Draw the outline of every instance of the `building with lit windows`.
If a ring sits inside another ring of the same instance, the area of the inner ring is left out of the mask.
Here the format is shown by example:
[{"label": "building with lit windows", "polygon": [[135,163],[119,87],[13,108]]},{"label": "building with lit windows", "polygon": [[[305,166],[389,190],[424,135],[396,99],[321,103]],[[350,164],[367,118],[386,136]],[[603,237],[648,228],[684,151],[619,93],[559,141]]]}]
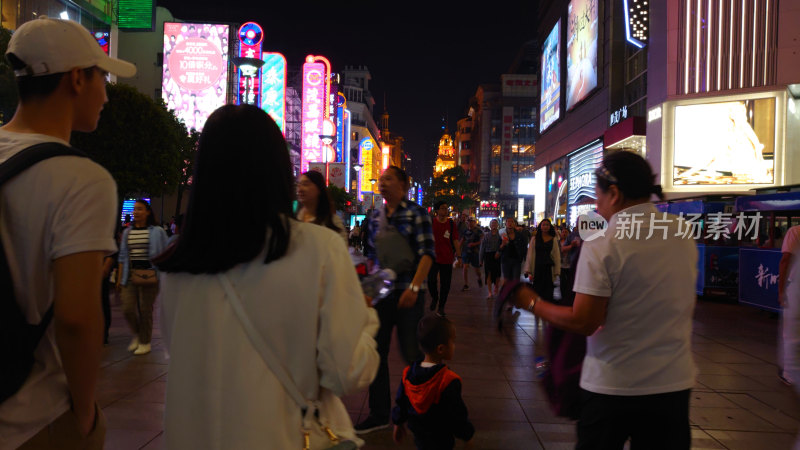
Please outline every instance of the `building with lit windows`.
[{"label": "building with lit windows", "polygon": [[371,180],[378,180],[383,163],[383,150],[381,146],[381,132],[373,116],[375,101],[369,89],[369,82],[372,78],[367,66],[346,66],[341,72],[341,84],[340,89],[346,98],[351,117],[351,137],[350,135],[352,168],[351,175],[351,190],[366,207],[371,207],[373,200],[377,203],[380,199],[377,182],[372,184]]},{"label": "building with lit windows", "polygon": [[475,168],[475,158],[473,157],[471,137],[472,129],[472,116],[467,116],[457,121],[457,128],[455,134],[456,164],[463,168],[470,182],[478,182],[478,174]]},{"label": "building with lit windows", "polygon": [[526,180],[534,178],[534,155],[536,148],[536,127],[538,95],[538,76],[534,72],[535,66],[530,49],[534,43],[528,43],[523,48],[518,59],[512,67],[517,68],[518,72],[501,75],[500,85],[480,85],[471,101],[468,115],[471,119],[469,162],[474,168],[479,184],[478,192],[480,199],[493,207],[479,209],[479,217],[483,223],[498,215],[515,217],[520,222],[528,220],[532,217],[533,205],[532,193],[519,190],[520,183],[527,187]]},{"label": "building with lit windows", "polygon": [[456,155],[452,137],[446,130],[440,139],[438,148],[438,152],[434,170],[434,176],[441,174],[443,171],[456,167]]}]

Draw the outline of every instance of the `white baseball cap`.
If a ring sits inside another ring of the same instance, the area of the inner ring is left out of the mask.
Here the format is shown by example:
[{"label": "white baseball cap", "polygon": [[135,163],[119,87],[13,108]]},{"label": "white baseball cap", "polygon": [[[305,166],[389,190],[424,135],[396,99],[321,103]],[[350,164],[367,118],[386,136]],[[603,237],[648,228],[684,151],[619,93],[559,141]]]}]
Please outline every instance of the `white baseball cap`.
[{"label": "white baseball cap", "polygon": [[75,68],[87,68],[95,66],[103,70],[122,77],[133,77],[136,72],[136,66],[128,62],[109,57],[87,29],[78,23],[70,20],[53,19],[46,16],[39,16],[39,18],[22,24],[13,34],[9,42],[6,54],[13,54],[27,66],[14,72],[16,76],[41,76],[67,72]]}]

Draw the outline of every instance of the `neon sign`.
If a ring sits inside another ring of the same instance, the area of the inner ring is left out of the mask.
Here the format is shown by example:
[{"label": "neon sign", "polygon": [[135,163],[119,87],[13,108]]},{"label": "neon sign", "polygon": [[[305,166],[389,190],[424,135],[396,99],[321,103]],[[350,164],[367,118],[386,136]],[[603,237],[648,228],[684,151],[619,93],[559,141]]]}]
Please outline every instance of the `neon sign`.
[{"label": "neon sign", "polygon": [[303,78],[301,144],[301,172],[307,171],[309,162],[323,162],[322,143],[319,137],[323,130],[323,120],[328,117],[327,103],[330,86],[330,63],[323,57],[308,55],[303,66]]},{"label": "neon sign", "polygon": [[382,170],[384,171],[389,167],[390,163],[390,151],[388,146],[383,146],[382,149]]},{"label": "neon sign", "polygon": [[276,123],[285,135],[285,107],[286,103],[285,99],[286,83],[286,59],[281,53],[263,52],[263,58],[264,64],[261,69],[262,76],[261,93],[261,109],[268,113]]},{"label": "neon sign", "polygon": [[359,194],[363,200],[363,193],[373,191],[372,183],[370,181],[373,175],[373,162],[372,151],[376,146],[375,141],[368,137],[365,137],[359,143],[359,163],[363,166],[359,174]]},{"label": "neon sign", "polygon": [[340,136],[339,142],[341,140],[344,151],[346,172],[346,185],[350,190],[350,168],[351,164],[350,157],[351,159],[350,150],[350,130],[351,120],[350,111],[347,109],[343,109],[343,132]]},{"label": "neon sign", "polygon": [[[260,105],[260,67],[254,64],[243,63],[238,66],[238,85],[237,104],[243,104]],[[240,44],[238,57],[243,58],[258,59],[262,54],[261,50],[263,38],[263,31],[261,27],[254,22],[247,22],[240,27],[238,34]]]}]

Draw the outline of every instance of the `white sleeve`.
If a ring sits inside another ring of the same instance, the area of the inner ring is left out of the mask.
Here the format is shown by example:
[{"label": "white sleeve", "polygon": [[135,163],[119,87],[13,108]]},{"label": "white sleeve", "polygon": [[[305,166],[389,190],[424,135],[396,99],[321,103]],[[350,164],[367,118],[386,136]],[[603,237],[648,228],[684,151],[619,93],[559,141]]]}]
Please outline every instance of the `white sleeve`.
[{"label": "white sleeve", "polygon": [[608,255],[608,245],[603,245],[606,239],[587,242],[584,241],[578,261],[577,270],[573,289],[574,292],[603,297],[610,297],[611,293],[611,282],[605,260],[605,255]]},{"label": "white sleeve", "polygon": [[789,229],[783,241],[782,248],[782,253],[790,253],[797,257],[800,252],[800,226],[796,226]]},{"label": "white sleeve", "polygon": [[322,292],[317,349],[317,366],[320,371],[320,385],[328,389],[338,396],[344,395],[367,386],[371,383],[377,373],[379,358],[374,337],[378,329],[378,319],[375,310],[366,306],[364,296],[354,267],[348,252],[341,239],[331,234],[331,238],[325,244],[325,252],[322,285]]},{"label": "white sleeve", "polygon": [[54,260],[67,255],[89,251],[104,251],[110,254],[117,250],[117,246],[114,237],[117,209],[117,191],[115,181],[106,173],[101,178],[93,177],[89,180],[83,179],[69,187],[56,207],[52,232],[53,239],[51,244],[50,259]]}]

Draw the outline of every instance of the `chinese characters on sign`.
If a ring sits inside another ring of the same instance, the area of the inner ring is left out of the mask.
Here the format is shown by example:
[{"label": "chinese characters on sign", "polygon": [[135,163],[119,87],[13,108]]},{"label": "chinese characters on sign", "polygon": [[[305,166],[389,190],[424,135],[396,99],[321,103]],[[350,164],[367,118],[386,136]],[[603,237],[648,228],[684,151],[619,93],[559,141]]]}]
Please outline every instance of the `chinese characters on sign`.
[{"label": "chinese characters on sign", "polygon": [[319,136],[322,132],[322,122],[324,114],[325,79],[326,75],[324,64],[315,62],[311,63],[306,62],[303,66],[302,120],[301,167],[302,172],[308,171],[308,162],[322,162],[322,145]]},{"label": "chinese characters on sign", "polygon": [[285,101],[286,79],[286,59],[281,53],[264,52],[263,55],[264,64],[261,69],[262,73],[262,89],[261,108],[271,116],[284,134],[285,132]]},{"label": "chinese characters on sign", "polygon": [[619,123],[623,120],[628,119],[628,113],[627,106],[623,106],[622,108],[618,110],[611,113],[609,123],[609,127]]},{"label": "chinese characters on sign", "polygon": [[631,214],[622,212],[616,216],[615,233],[615,239],[643,239],[647,240],[660,235],[662,239],[667,239],[670,232],[670,225],[673,220],[677,221],[677,232],[673,235],[685,239],[699,239],[703,238],[715,240],[728,239],[735,235],[738,240],[751,236],[756,239],[762,214],[757,213],[753,216],[748,216],[743,212],[734,217],[731,213],[709,213],[705,219],[706,231],[703,235],[703,222],[701,214],[686,214],[682,213],[676,217],[671,217],[666,213],[651,213],[649,219],[647,229],[647,235],[643,236],[642,229],[646,219],[644,213],[635,213]]}]

